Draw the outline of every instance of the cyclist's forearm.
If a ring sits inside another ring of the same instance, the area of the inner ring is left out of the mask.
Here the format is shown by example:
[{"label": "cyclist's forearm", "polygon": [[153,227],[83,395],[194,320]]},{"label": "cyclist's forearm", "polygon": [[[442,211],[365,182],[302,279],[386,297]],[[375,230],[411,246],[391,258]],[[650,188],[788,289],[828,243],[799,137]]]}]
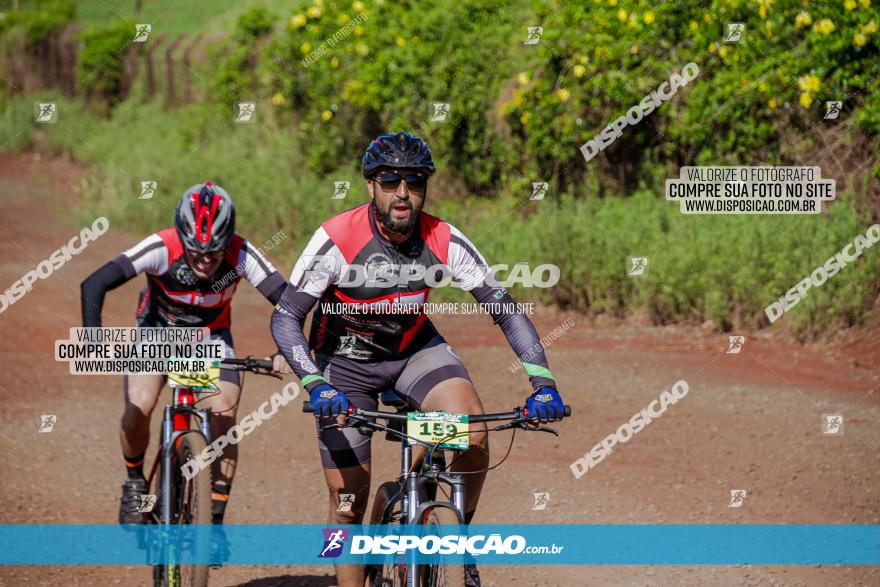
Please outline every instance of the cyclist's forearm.
[{"label": "cyclist's forearm", "polygon": [[272,315],[271,324],[271,331],[279,350],[308,391],[324,382],[320,371],[311,359],[308,350],[308,343],[303,331],[305,317],[318,301],[315,297],[297,290],[292,284],[288,284]]},{"label": "cyclist's forearm", "polygon": [[280,300],[287,286],[287,282],[277,270],[269,275],[266,279],[261,282],[257,289],[271,304],[276,305]]},{"label": "cyclist's forearm", "polygon": [[[500,326],[506,337],[509,344],[521,362],[527,374],[534,389],[545,386],[556,387],[555,381],[549,368],[545,353],[536,329],[527,316],[518,311],[509,311],[505,309],[516,307],[515,302],[508,292],[500,288],[485,285],[474,288],[471,293],[479,303],[489,304],[494,322]],[[496,312],[494,308],[502,308]]]},{"label": "cyclist's forearm", "polygon": [[88,327],[100,327],[102,323],[101,314],[106,292],[121,286],[135,275],[134,269],[126,258],[120,256],[101,267],[84,280],[81,285],[81,302],[83,326]]}]

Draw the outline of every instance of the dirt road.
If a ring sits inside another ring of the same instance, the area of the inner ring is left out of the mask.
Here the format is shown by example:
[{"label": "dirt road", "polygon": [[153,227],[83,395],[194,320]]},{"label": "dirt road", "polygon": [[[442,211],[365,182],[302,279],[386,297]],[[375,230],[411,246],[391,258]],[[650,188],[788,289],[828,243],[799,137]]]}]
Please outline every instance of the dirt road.
[{"label": "dirt road", "polygon": [[[880,444],[880,345],[876,337],[848,335],[835,344],[798,346],[769,333],[749,334],[740,354],[727,354],[728,337],[691,329],[599,326],[580,316],[539,308],[534,319],[542,336],[570,317],[575,325],[548,348],[551,366],[576,416],[560,426],[561,436],[519,436],[507,463],[489,475],[476,523],[880,523],[880,486],[877,475]],[[116,431],[121,410],[121,377],[69,376],[66,365],[53,361],[53,342],[80,323],[79,284],[86,275],[143,236],[112,229],[0,315],[0,356],[4,373],[0,405],[0,523],[114,523],[123,471]],[[227,517],[228,523],[324,523],[325,497],[313,428],[304,414],[290,408],[279,413],[240,443],[240,464]],[[71,190],[80,171],[70,162],[37,160],[30,156],[0,156],[0,289],[5,289],[70,239],[81,228],[68,219],[77,197]],[[880,571],[873,567],[855,567],[483,566],[483,585],[879,585]],[[528,391],[526,376],[507,369],[514,356],[489,318],[441,316],[434,320],[466,364],[488,411],[501,411],[522,402]],[[0,583],[8,585],[146,585],[150,572],[144,567],[0,567]],[[690,383],[689,395],[581,478],[576,480],[568,466],[681,378]],[[331,567],[227,566],[211,573],[211,585],[321,587],[334,584]],[[264,355],[274,346],[267,326],[272,307],[244,283],[232,307],[238,354]],[[107,295],[104,325],[130,326],[141,278]],[[251,376],[247,382],[239,413],[246,414],[284,384]],[[395,471],[395,446],[375,438],[374,471]],[[837,412],[846,417],[843,436],[821,434],[822,415]],[[52,433],[38,433],[42,413],[58,415]],[[545,510],[532,511],[535,492],[550,492],[550,504]],[[747,491],[742,507],[728,508],[731,488]],[[495,459],[507,448],[508,432],[492,438]],[[246,235],[258,242],[271,235]]]}]

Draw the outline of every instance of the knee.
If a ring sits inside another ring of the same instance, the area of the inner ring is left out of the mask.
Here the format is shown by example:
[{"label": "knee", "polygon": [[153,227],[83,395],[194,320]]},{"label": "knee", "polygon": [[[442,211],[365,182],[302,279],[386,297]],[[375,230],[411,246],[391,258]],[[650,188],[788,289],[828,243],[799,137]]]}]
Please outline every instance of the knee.
[{"label": "knee", "polygon": [[482,431],[471,432],[471,445],[480,448],[484,453],[488,454],[489,448],[489,437],[487,431],[484,430]]}]

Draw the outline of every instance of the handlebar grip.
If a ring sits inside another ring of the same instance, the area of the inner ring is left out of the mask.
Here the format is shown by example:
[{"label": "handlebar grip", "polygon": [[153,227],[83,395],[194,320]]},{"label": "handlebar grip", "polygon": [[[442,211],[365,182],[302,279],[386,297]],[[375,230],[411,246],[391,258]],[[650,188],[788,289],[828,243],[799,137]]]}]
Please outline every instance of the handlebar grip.
[{"label": "handlebar grip", "polygon": [[311,406],[310,401],[307,400],[303,402],[302,411],[305,413],[312,413],[313,411]]},{"label": "handlebar grip", "polygon": [[571,406],[569,405],[564,405],[564,415],[565,417],[569,417],[571,414]]}]

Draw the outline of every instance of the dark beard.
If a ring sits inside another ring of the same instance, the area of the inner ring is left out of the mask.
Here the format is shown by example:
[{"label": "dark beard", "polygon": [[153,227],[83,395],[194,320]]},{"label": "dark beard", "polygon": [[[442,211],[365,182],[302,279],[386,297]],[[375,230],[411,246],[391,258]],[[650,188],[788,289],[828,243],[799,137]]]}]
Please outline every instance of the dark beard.
[{"label": "dark beard", "polygon": [[389,207],[389,211],[383,211],[374,203],[379,221],[385,229],[391,232],[405,236],[417,224],[420,212],[411,207],[411,213],[409,221],[396,221],[391,218],[390,212],[394,205],[393,201]]}]

